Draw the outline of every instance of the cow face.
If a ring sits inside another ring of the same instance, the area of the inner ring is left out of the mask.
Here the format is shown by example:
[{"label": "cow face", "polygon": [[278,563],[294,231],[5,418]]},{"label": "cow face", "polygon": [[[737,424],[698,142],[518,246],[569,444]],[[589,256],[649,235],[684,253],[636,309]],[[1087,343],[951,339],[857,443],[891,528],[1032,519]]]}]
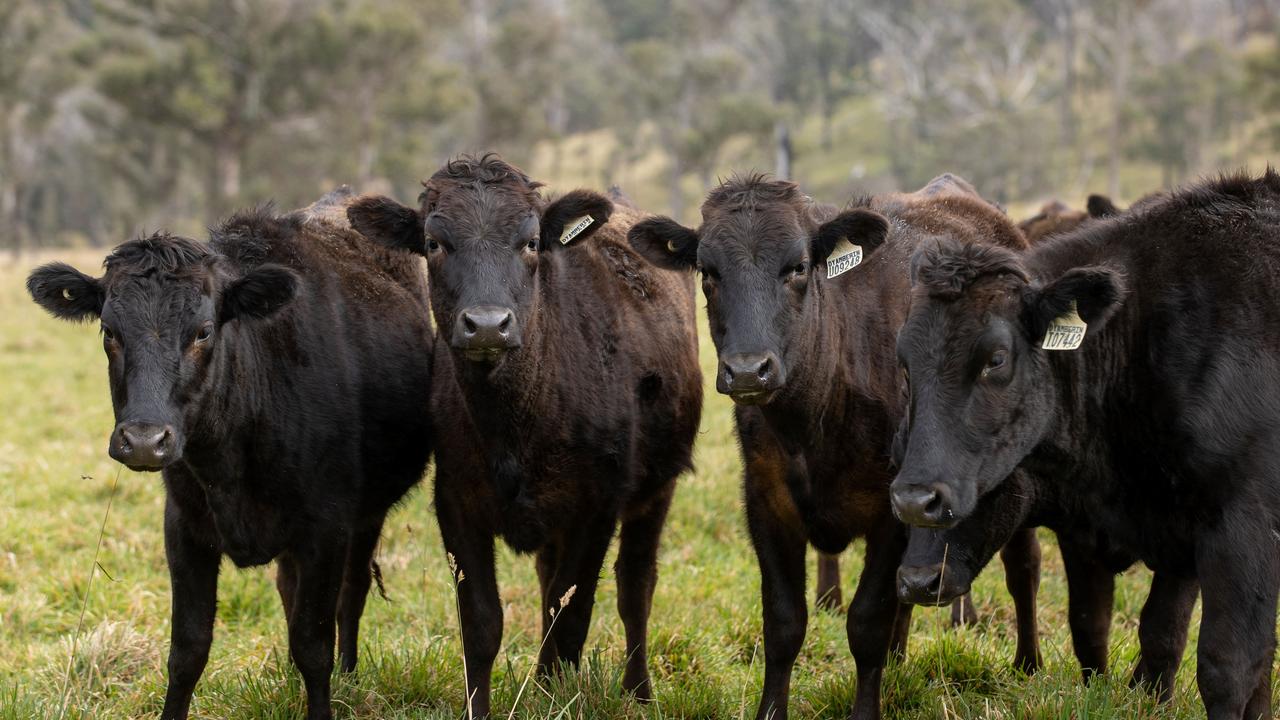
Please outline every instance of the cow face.
[{"label": "cow face", "polygon": [[1123,296],[1123,283],[1117,272],[1101,267],[1073,268],[1045,285],[1031,284],[1020,260],[1012,251],[988,245],[939,240],[920,249],[913,260],[913,302],[908,318],[899,335],[897,350],[909,387],[908,409],[893,445],[901,468],[892,486],[893,507],[903,522],[924,527],[951,527],[971,513],[979,498],[1007,477],[1048,433],[1058,409],[1058,398],[1047,352],[1039,347],[1051,323],[1068,313],[1074,304],[1087,326],[1086,344],[1098,333]]},{"label": "cow face", "polygon": [[105,276],[95,279],[59,262],[34,270],[26,285],[35,302],[59,318],[74,321],[99,320],[104,350],[108,359],[109,382],[116,423],[107,448],[111,457],[135,470],[158,470],[180,459],[195,413],[212,386],[210,369],[223,338],[238,322],[268,316],[288,302],[295,293],[296,276],[284,268],[265,265],[241,276],[234,276],[201,245],[185,238],[157,235],[121,245],[107,259]]},{"label": "cow face", "polygon": [[385,198],[364,198],[353,203],[347,211],[354,228],[378,242],[419,252],[428,259],[432,307],[441,337],[448,337],[451,347],[467,360],[491,366],[522,345],[524,332],[531,326],[537,307],[538,268],[547,255],[583,241],[608,220],[613,204],[601,194],[582,190],[571,192],[547,205],[536,190],[541,185],[491,154],[478,159],[464,156],[450,162],[426,183],[418,212]]},{"label": "cow face", "polygon": [[1025,474],[1016,473],[1013,477],[983,498],[970,516],[952,528],[944,529],[912,527],[909,531],[909,542],[900,564],[897,576],[897,593],[900,601],[922,605],[943,605],[968,592],[972,582],[995,555],[1027,521],[1033,506],[1034,490]]},{"label": "cow face", "polygon": [[633,246],[655,264],[670,268],[697,269],[701,274],[711,334],[720,357],[715,384],[719,392],[730,395],[737,404],[766,404],[787,384],[788,370],[800,364],[815,346],[813,334],[820,332],[815,307],[819,299],[815,289],[835,246],[844,238],[861,247],[865,256],[882,243],[889,227],[884,217],[867,209],[848,210],[822,225],[815,220],[813,202],[801,195],[794,184],[754,177],[731,180],[712,192],[703,207],[703,224],[695,231],[666,218],[651,219],[635,225],[628,235]]}]

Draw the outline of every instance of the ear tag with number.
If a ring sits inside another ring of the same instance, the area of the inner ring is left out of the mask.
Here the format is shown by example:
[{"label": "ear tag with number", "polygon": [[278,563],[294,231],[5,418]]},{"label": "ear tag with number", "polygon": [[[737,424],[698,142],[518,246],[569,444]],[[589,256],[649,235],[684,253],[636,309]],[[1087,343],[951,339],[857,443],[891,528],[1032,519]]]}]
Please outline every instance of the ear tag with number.
[{"label": "ear tag with number", "polygon": [[861,246],[852,244],[847,238],[842,238],[834,247],[826,262],[827,272],[826,279],[831,279],[848,271],[860,264],[863,258],[863,251]]},{"label": "ear tag with number", "polygon": [[1049,326],[1040,347],[1045,350],[1075,350],[1082,344],[1086,331],[1087,325],[1080,317],[1077,310],[1076,302],[1072,301],[1069,311],[1052,321]]},{"label": "ear tag with number", "polygon": [[580,234],[595,221],[591,215],[587,215],[576,219],[567,224],[566,227],[559,240],[562,245],[567,244]]}]

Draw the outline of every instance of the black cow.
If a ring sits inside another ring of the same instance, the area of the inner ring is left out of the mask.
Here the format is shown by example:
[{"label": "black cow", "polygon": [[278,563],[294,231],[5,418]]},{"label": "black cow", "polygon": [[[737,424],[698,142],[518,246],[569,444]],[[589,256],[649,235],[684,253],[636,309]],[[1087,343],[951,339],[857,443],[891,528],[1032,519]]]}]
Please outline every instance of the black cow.
[{"label": "black cow", "polygon": [[[866,565],[848,612],[848,637],[859,675],[854,718],[879,718],[879,685],[888,650],[904,650],[912,607],[897,602],[895,576],[907,534],[889,510],[890,442],[905,403],[892,347],[910,298],[907,261],[917,246],[937,235],[995,242],[1019,250],[1026,240],[1001,211],[986,202],[964,181],[946,174],[918,192],[863,199],[844,212],[813,203],[792,183],[751,176],[732,179],[711,192],[702,209],[703,225],[695,231],[666,218],[644,221],[631,230],[631,242],[658,266],[701,271],[711,333],[720,355],[717,389],[732,396],[745,469],[744,485],[747,519],[762,576],[765,661],[765,684],[757,718],[786,718],[791,670],[807,629],[804,553],[809,542],[826,553],[838,553],[856,537],[867,538]],[[1020,625],[1034,627],[1034,597],[1039,578],[1038,547],[1031,531],[1022,535],[1008,567],[1018,603]],[[1019,664],[1033,666],[1038,656],[1034,631],[1020,634]]]},{"label": "black cow", "polygon": [[[538,662],[546,670],[558,660],[576,665],[585,642],[602,562],[619,521],[618,609],[626,631],[627,661],[622,687],[644,700],[651,696],[645,644],[660,536],[678,475],[689,468],[702,402],[691,277],[652,269],[626,244],[626,232],[642,215],[595,192],[577,190],[547,203],[527,175],[493,155],[455,158],[427,180],[418,211],[383,198],[353,204],[348,213],[355,227],[387,244],[427,256],[434,315],[441,339],[433,356],[432,410],[438,438],[435,504],[444,542],[464,577],[458,586],[471,716],[488,715],[491,667],[499,648],[504,618],[494,572],[494,538],[500,536],[518,552],[536,553],[546,640]],[[566,607],[561,600],[576,587]]]},{"label": "black cow", "polygon": [[901,471],[894,482],[894,506],[905,521],[924,526],[951,526],[972,514],[979,500],[1020,465],[1045,484],[1056,485],[1070,517],[1098,529],[1121,551],[1135,555],[1157,572],[1200,582],[1204,608],[1198,655],[1198,681],[1210,720],[1269,719],[1277,595],[1280,582],[1280,305],[1280,175],[1270,169],[1260,178],[1228,177],[1141,202],[1125,213],[1019,253],[977,244],[941,240],[924,247],[917,257],[913,308],[899,340],[899,355],[910,375],[911,404]]},{"label": "black cow", "polygon": [[220,557],[226,555],[241,568],[277,560],[277,585],[288,620],[290,652],[307,685],[308,719],[331,718],[329,694],[337,619],[342,670],[355,667],[358,625],[371,583],[374,553],[386,513],[422,476],[431,450],[427,410],[430,370],[422,361],[432,350],[425,281],[415,260],[373,244],[348,227],[262,209],[236,215],[213,230],[208,244],[162,233],[120,244],[106,259],[104,277],[94,279],[58,262],[34,270],[27,285],[34,300],[57,317],[80,322],[100,319],[116,425],[110,439],[109,455],[134,470],[161,471],[166,490],[164,530],[173,597],[168,689],[161,718],[185,718],[212,641]]}]

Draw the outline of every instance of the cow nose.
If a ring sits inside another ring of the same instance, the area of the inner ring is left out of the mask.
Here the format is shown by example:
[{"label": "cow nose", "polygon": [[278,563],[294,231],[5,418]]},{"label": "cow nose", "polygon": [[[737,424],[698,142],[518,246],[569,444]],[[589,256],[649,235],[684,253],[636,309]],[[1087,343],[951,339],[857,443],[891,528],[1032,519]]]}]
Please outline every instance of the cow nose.
[{"label": "cow nose", "polygon": [[773,352],[765,353],[736,353],[723,356],[717,385],[720,392],[731,395],[735,401],[748,403],[763,402],[782,385],[781,363]]},{"label": "cow nose", "polygon": [[915,605],[935,605],[952,599],[940,597],[942,593],[942,564],[923,566],[919,568],[911,568],[905,565],[897,570],[897,598],[903,602],[909,602]]},{"label": "cow nose", "polygon": [[928,485],[910,485],[894,488],[892,492],[892,504],[900,520],[907,524],[922,527],[948,527],[954,524],[951,491],[944,483],[935,483]]},{"label": "cow nose", "polygon": [[459,320],[454,345],[467,353],[488,356],[519,346],[519,336],[514,314],[510,309],[496,306],[477,306],[462,310],[459,314]]},{"label": "cow nose", "polygon": [[171,426],[148,423],[130,422],[119,425],[113,434],[108,452],[112,458],[134,469],[157,470],[162,468],[175,457],[175,434]]}]

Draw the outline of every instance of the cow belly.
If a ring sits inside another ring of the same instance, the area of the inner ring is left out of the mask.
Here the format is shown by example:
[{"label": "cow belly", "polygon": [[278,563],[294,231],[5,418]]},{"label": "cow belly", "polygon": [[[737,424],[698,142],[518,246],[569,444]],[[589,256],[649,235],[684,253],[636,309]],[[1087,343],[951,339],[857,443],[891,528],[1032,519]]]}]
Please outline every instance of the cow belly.
[{"label": "cow belly", "polygon": [[815,493],[811,514],[805,521],[810,540],[814,547],[826,553],[834,554],[843,551],[854,538],[866,536],[881,522],[888,511],[888,498],[884,492],[856,490],[847,490],[832,497],[824,497],[822,493]]}]

